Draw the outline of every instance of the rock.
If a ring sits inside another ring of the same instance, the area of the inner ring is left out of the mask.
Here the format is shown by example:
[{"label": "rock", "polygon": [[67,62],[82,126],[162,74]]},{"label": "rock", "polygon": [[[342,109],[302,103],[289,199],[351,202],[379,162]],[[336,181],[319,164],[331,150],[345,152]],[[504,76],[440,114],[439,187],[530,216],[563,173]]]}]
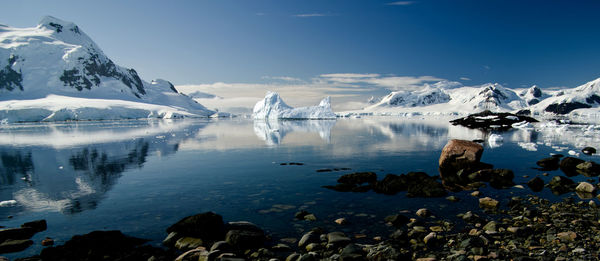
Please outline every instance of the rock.
[{"label": "rock", "polygon": [[354,244],[350,243],[351,244],[346,245],[341,252],[340,255],[342,261],[347,260],[364,260],[364,251],[358,246]]},{"label": "rock", "polygon": [[163,241],[162,243],[166,246],[174,246],[174,245],[179,238],[181,238],[181,236],[175,232],[172,232],[167,235],[167,236]]},{"label": "rock", "polygon": [[536,162],[537,165],[541,167],[540,170],[547,171],[551,171],[556,170],[559,168],[560,158],[554,157],[548,157],[550,158],[545,158],[540,160]]},{"label": "rock", "polygon": [[197,248],[199,249],[194,249],[187,251],[180,255],[174,260],[177,261],[183,261],[201,260],[205,260],[209,259],[207,258],[209,253],[203,248]]},{"label": "rock", "polygon": [[348,221],[344,218],[339,218],[334,221],[334,222],[339,225],[344,225],[348,223]]},{"label": "rock", "polygon": [[305,216],[304,215],[304,220],[311,221],[316,221],[317,219],[317,217],[313,214],[309,214]]},{"label": "rock", "polygon": [[438,182],[432,177],[423,172],[411,172],[407,174],[409,181],[409,186],[407,192],[407,197],[442,197],[447,195],[447,192],[442,184]]},{"label": "rock", "polygon": [[404,226],[410,222],[410,219],[407,217],[401,214],[397,214],[397,215],[386,216],[385,221],[391,223],[394,227],[399,228],[403,227]]},{"label": "rock", "polygon": [[120,231],[95,231],[84,235],[78,235],[74,236],[63,245],[44,248],[40,254],[41,260],[136,260],[147,260],[153,256],[156,258],[168,259],[166,252],[162,249],[144,245],[148,240],[131,237],[123,235]]},{"label": "rock", "polygon": [[203,213],[186,217],[167,228],[167,233],[176,232],[179,237],[186,237],[184,236],[199,238],[208,242],[213,241],[217,241],[223,238],[225,234],[225,229],[223,220],[221,216],[212,212]]},{"label": "rock", "polygon": [[582,153],[586,154],[587,155],[592,155],[596,153],[596,149],[592,147],[586,147],[582,149]]},{"label": "rock", "polygon": [[584,193],[592,193],[596,190],[595,186],[587,182],[580,182],[576,188],[575,189],[576,191]]},{"label": "rock", "polygon": [[497,189],[506,188],[512,187],[514,184],[513,180],[514,176],[514,174],[512,170],[506,169],[495,169],[491,171],[491,175],[489,183],[490,183],[490,186]]},{"label": "rock", "polygon": [[188,251],[186,250],[194,249],[203,245],[203,243],[202,239],[190,237],[182,237],[177,240],[175,244],[175,248],[176,248],[183,251]]},{"label": "rock", "polygon": [[431,216],[431,211],[425,208],[420,208],[422,209],[417,210],[416,215],[420,217],[427,217]]},{"label": "rock", "polygon": [[570,179],[565,177],[559,176],[554,176],[548,184],[549,188],[551,189],[554,194],[558,194],[558,195],[573,191],[575,186],[574,182]]},{"label": "rock", "polygon": [[16,240],[17,239],[28,239],[32,237],[36,232],[36,229],[34,229],[30,227],[23,227],[21,228],[14,228],[0,229],[0,242],[10,239]]},{"label": "rock", "polygon": [[0,243],[0,254],[5,253],[19,252],[26,249],[27,248],[33,244],[33,241],[28,239],[7,239]]},{"label": "rock", "polygon": [[446,197],[446,200],[453,202],[457,202],[460,201],[460,198],[457,197],[453,195]]},{"label": "rock", "polygon": [[305,210],[302,210],[296,213],[295,214],[295,218],[298,219],[303,220],[305,216],[310,214],[311,213]]},{"label": "rock", "polygon": [[368,183],[372,184],[376,182],[377,180],[377,176],[375,173],[371,172],[356,172],[358,173],[353,173],[344,175],[340,177],[337,181],[340,183],[349,184],[353,184],[358,185],[364,183]]},{"label": "rock", "polygon": [[491,221],[487,223],[483,228],[484,231],[489,234],[492,233],[496,233],[497,231],[497,223],[495,221]]},{"label": "rock", "polygon": [[318,234],[312,231],[310,231],[302,236],[298,243],[298,247],[303,248],[307,245],[311,243],[316,243],[320,242],[320,238]]},{"label": "rock", "polygon": [[556,235],[557,238],[564,242],[571,242],[575,240],[577,238],[577,234],[575,232],[571,231],[566,231],[568,232],[561,232]]},{"label": "rock", "polygon": [[531,188],[532,191],[537,192],[542,191],[544,187],[544,182],[541,178],[537,177],[534,177],[534,178],[528,181],[527,184],[528,187]]},{"label": "rock", "polygon": [[497,209],[498,207],[499,202],[496,200],[489,197],[484,197],[486,198],[480,198],[479,201],[479,206],[484,209],[493,210]]},{"label": "rock", "polygon": [[471,141],[452,139],[445,146],[442,150],[439,160],[439,173],[444,185],[451,186],[462,183],[457,175],[458,170],[469,169],[478,170],[478,168],[483,151],[483,147],[479,144]]},{"label": "rock", "polygon": [[401,191],[406,191],[408,188],[408,181],[405,174],[400,176],[392,174],[388,174],[380,181],[376,182],[374,189],[376,193],[381,193],[391,195],[395,194]]},{"label": "rock", "polygon": [[35,233],[43,231],[47,229],[47,224],[46,220],[37,220],[35,221],[27,222],[21,225],[22,228],[28,227],[34,229]]},{"label": "rock", "polygon": [[243,250],[262,247],[266,239],[266,237],[263,230],[257,226],[252,223],[244,221],[240,221],[238,222],[229,222],[226,226],[228,230],[225,237],[225,241],[235,249]]},{"label": "rock", "polygon": [[347,237],[344,233],[340,232],[330,232],[332,233],[328,233],[327,236],[328,243],[337,247],[341,247],[345,246],[351,242],[351,239]]},{"label": "rock", "polygon": [[570,177],[580,175],[577,171],[577,165],[581,163],[582,163],[586,162],[582,160],[577,158],[571,157],[566,157],[562,159],[560,163],[560,168],[562,172],[566,175]]},{"label": "rock", "polygon": [[473,192],[469,194],[474,197],[479,197],[481,193],[480,191],[473,191]]},{"label": "rock", "polygon": [[479,113],[475,113],[468,116],[450,121],[454,125],[461,125],[470,128],[474,129],[491,130],[491,129],[503,131],[506,130],[511,129],[513,124],[521,122],[539,122],[536,120],[528,116],[525,116],[523,112],[517,114],[507,113],[497,113],[486,110]]},{"label": "rock", "polygon": [[577,172],[585,176],[590,177],[594,177],[600,175],[600,165],[592,161],[587,161],[576,165]]},{"label": "rock", "polygon": [[45,239],[41,241],[41,245],[44,246],[50,246],[54,245],[54,240],[51,238],[46,237]]},{"label": "rock", "polygon": [[285,260],[286,261],[296,261],[302,256],[298,253],[293,253],[289,255]]}]

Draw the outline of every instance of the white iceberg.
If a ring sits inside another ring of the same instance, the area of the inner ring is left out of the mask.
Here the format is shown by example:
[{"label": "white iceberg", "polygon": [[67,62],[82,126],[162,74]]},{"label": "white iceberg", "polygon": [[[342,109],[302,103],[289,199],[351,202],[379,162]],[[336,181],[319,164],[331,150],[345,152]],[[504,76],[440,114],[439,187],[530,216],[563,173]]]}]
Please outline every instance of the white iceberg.
[{"label": "white iceberg", "polygon": [[256,103],[253,110],[253,118],[256,119],[336,119],[336,114],[331,110],[330,97],[325,98],[316,106],[300,107],[294,108],[286,104],[276,92],[267,92],[267,93],[264,99]]}]

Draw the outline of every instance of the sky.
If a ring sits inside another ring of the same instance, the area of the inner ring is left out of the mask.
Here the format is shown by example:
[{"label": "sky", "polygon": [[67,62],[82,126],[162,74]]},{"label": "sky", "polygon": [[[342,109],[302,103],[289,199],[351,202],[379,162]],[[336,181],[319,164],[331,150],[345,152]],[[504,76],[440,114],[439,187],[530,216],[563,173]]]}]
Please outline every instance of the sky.
[{"label": "sky", "polygon": [[264,0],[164,1],[140,0],[118,1],[40,1],[4,1],[0,13],[0,23],[15,27],[33,27],[46,14],[75,23],[92,38],[115,63],[136,70],[143,79],[164,78],[187,91],[200,90],[226,97],[260,97],[267,90],[279,90],[289,96],[307,97],[305,102],[318,102],[322,95],[332,95],[332,101],[363,103],[369,95],[383,95],[392,90],[412,89],[441,80],[458,81],[468,86],[496,82],[511,88],[524,88],[536,84],[543,88],[578,86],[599,77],[600,45],[600,20],[594,11],[600,9],[600,1],[584,1],[440,0],[390,1],[372,0]]}]

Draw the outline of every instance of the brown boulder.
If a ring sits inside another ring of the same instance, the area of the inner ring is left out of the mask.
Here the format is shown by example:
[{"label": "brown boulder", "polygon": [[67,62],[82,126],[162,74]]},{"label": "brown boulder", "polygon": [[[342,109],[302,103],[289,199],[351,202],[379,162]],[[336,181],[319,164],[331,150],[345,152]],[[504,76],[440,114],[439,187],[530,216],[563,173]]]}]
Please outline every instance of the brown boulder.
[{"label": "brown boulder", "polygon": [[471,141],[452,139],[446,144],[441,153],[439,160],[439,172],[445,186],[446,185],[453,185],[462,183],[457,175],[458,170],[467,170],[472,173],[478,170],[481,165],[480,161],[483,151],[483,146],[477,143]]}]

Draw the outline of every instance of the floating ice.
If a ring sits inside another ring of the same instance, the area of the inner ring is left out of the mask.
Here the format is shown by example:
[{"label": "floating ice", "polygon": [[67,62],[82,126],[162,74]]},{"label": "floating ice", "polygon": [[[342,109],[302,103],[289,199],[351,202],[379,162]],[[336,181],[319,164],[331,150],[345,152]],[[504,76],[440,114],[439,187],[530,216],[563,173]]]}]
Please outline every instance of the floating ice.
[{"label": "floating ice", "polygon": [[8,200],[4,201],[0,201],[0,207],[11,207],[16,205],[17,203],[17,201],[15,200]]}]

